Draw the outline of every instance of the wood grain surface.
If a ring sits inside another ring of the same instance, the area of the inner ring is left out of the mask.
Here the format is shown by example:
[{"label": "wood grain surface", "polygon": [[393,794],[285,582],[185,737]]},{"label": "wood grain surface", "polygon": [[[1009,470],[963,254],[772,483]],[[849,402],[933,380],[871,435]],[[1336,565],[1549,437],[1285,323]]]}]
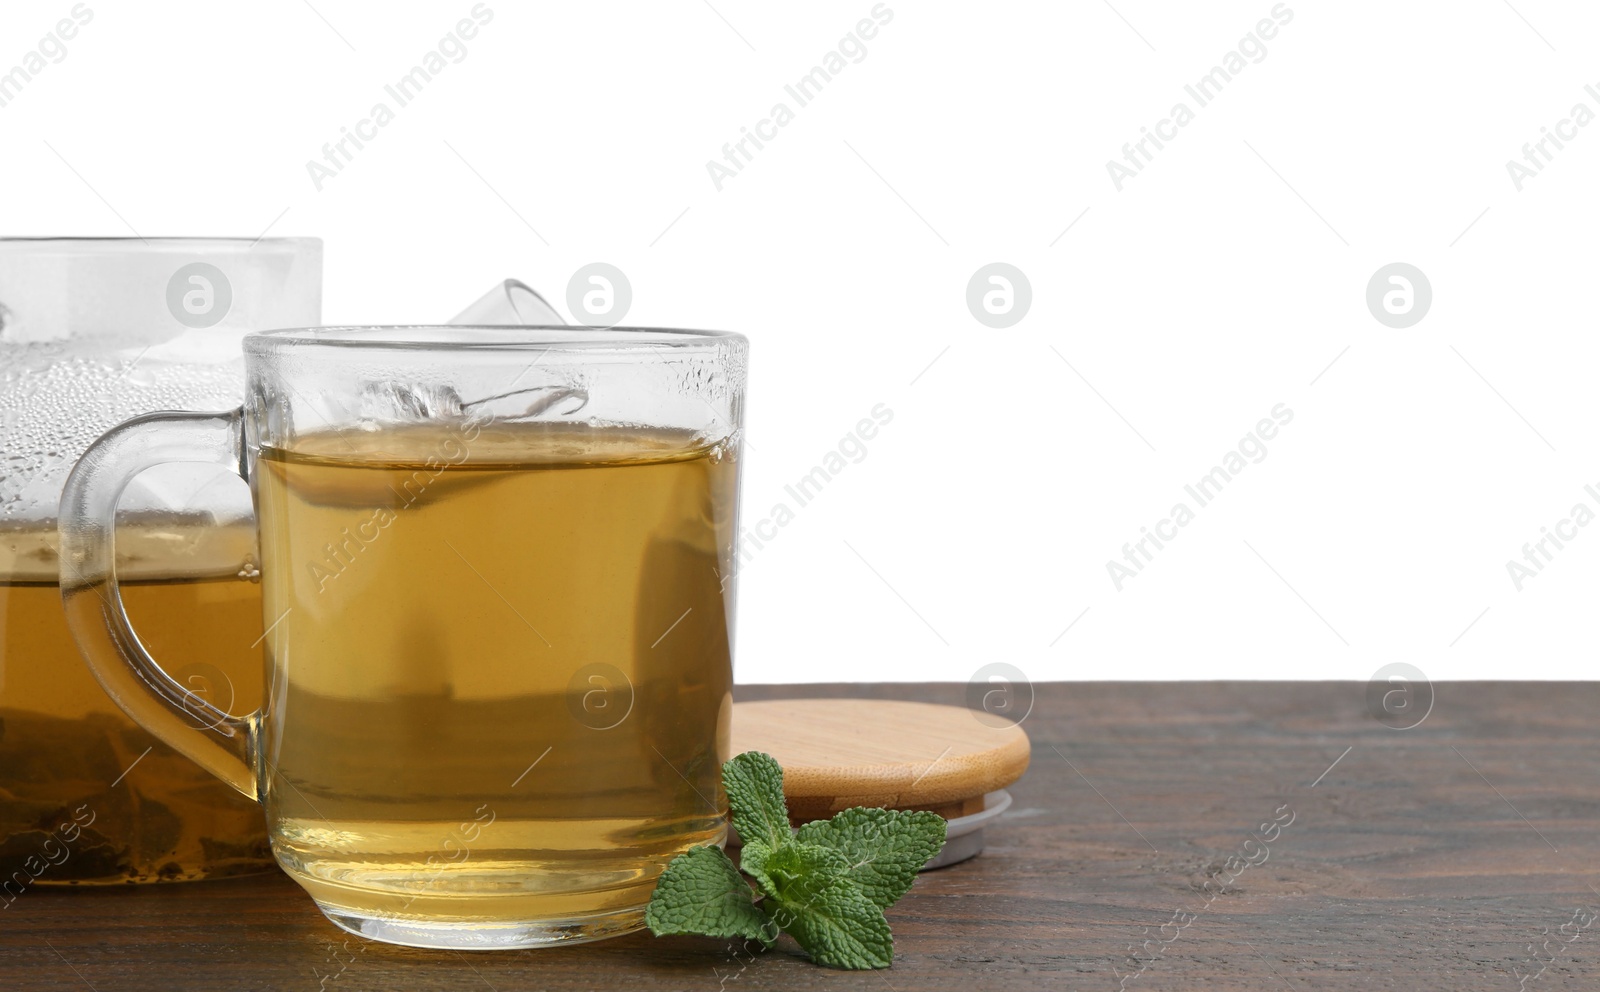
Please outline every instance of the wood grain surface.
[{"label": "wood grain surface", "polygon": [[[812,967],[788,944],[748,959],[715,940],[634,936],[574,948],[464,955],[399,948],[347,938],[324,921],[297,887],[282,877],[98,891],[28,891],[0,912],[0,990],[330,990],[671,989],[937,990],[1191,990],[1198,989],[1595,990],[1600,983],[1600,684],[1443,683],[1429,717],[1413,730],[1392,730],[1367,715],[1364,685],[1356,683],[1041,684],[1026,726],[1035,746],[1032,767],[1011,790],[1017,803],[988,833],[988,851],[972,861],[925,874],[889,915],[897,940],[893,970],[846,974]],[[962,685],[741,687],[739,698],[866,695],[962,704]]]}]

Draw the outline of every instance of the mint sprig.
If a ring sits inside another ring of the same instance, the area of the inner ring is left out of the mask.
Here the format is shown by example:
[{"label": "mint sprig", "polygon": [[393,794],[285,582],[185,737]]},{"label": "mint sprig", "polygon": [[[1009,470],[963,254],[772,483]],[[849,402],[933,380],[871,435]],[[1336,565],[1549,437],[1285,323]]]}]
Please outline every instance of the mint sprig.
[{"label": "mint sprig", "polygon": [[[659,878],[645,920],[656,936],[692,934],[753,939],[770,948],[780,931],[789,933],[817,964],[844,969],[888,968],[892,960],[893,938],[883,912],[910,889],[921,866],[943,846],[947,822],[935,813],[856,807],[791,832],[782,789],[782,771],[776,760],[762,752],[745,752],[723,764],[723,777],[733,822],[744,842],[739,869],[719,847],[697,847],[675,858]],[[739,873],[741,869],[757,882],[754,893]]]}]

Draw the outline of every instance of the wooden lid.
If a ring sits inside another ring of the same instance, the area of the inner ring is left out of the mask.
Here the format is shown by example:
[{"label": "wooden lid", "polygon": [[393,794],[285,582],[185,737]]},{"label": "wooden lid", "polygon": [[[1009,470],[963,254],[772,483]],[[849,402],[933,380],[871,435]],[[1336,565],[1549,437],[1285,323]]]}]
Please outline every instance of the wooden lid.
[{"label": "wooden lid", "polygon": [[984,795],[1020,779],[1029,764],[1030,746],[1026,733],[1016,725],[991,726],[967,708],[906,701],[854,699],[805,699],[744,702],[734,704],[731,731],[732,754],[753,750],[771,753],[784,769],[784,789],[795,821],[824,817],[853,805],[931,810],[951,818],[981,809]]}]

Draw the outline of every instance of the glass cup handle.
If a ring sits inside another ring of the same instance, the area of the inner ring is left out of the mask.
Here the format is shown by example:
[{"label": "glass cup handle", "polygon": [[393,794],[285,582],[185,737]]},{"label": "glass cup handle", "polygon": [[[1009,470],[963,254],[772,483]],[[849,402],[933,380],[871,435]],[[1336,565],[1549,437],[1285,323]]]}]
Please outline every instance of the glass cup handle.
[{"label": "glass cup handle", "polygon": [[172,679],[150,655],[133,630],[123,603],[115,567],[114,529],[116,508],[127,485],[141,471],[170,462],[199,462],[224,466],[249,481],[243,457],[242,408],[219,414],[161,412],[138,417],[114,428],[89,447],[66,480],[59,508],[60,582],[68,624],[91,670],[114,702],[143,728],[253,800],[259,798],[252,750],[260,712],[234,718]]}]

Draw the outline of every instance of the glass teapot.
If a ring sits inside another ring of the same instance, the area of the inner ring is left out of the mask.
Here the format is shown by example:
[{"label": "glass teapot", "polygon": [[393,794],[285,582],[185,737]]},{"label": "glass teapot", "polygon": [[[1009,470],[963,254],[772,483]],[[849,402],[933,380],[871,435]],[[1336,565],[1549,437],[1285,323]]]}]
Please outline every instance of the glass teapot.
[{"label": "glass teapot", "polygon": [[[122,421],[158,410],[219,410],[237,407],[243,398],[241,337],[250,330],[320,323],[321,243],[318,239],[0,239],[0,907],[35,885],[140,882],[225,876],[272,867],[261,810],[137,726],[106,695],[81,659],[64,619],[57,578],[56,510],[62,484],[78,457],[95,438]],[[257,708],[262,684],[262,620],[249,492],[236,477],[211,466],[185,464],[144,473],[130,487],[119,506],[116,554],[128,615],[145,640],[161,647],[174,675],[198,699],[239,715]]]}]

